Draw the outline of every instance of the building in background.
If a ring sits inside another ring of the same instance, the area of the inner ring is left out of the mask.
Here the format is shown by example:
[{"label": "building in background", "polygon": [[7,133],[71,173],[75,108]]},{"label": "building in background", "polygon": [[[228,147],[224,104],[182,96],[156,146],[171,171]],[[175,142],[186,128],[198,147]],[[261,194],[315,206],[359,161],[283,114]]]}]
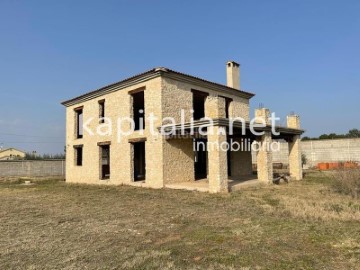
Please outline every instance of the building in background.
[{"label": "building in background", "polygon": [[14,148],[8,148],[6,149],[0,150],[0,161],[9,160],[13,160],[24,159],[26,154],[25,152]]}]

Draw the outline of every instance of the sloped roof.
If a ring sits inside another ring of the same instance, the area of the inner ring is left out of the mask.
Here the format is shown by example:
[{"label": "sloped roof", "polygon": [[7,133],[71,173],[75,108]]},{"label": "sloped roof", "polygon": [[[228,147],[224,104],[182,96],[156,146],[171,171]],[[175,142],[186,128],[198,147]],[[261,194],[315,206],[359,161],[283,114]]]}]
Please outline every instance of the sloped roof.
[{"label": "sloped roof", "polygon": [[225,85],[206,80],[198,77],[172,70],[168,68],[162,67],[158,67],[125,79],[108,85],[87,93],[71,99],[65,101],[60,104],[66,106],[70,106],[90,99],[95,98],[108,93],[117,91],[130,85],[154,78],[158,76],[167,75],[176,75],[180,79],[185,79],[195,81],[202,84],[206,87],[206,86],[215,87],[224,90],[230,94],[240,96],[249,99],[255,95],[255,94],[245,91],[229,87]]},{"label": "sloped roof", "polygon": [[21,152],[25,154],[26,152],[23,151],[12,147],[11,148],[7,148],[2,150],[0,150],[0,153],[10,150],[15,150]]}]

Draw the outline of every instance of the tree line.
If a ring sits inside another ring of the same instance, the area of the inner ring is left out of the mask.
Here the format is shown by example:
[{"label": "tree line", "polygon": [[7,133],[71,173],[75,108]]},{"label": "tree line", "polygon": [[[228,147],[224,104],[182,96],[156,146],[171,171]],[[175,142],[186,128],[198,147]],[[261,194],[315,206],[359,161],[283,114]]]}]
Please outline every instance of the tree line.
[{"label": "tree line", "polygon": [[65,154],[43,154],[41,155],[33,153],[26,153],[25,158],[23,159],[28,160],[41,160],[58,159],[65,159]]},{"label": "tree line", "polygon": [[310,137],[306,136],[302,138],[302,141],[315,140],[321,140],[332,139],[351,138],[360,138],[360,130],[358,129],[352,129],[347,132],[349,133],[343,134],[339,134],[333,133],[327,134],[323,134],[318,137]]}]

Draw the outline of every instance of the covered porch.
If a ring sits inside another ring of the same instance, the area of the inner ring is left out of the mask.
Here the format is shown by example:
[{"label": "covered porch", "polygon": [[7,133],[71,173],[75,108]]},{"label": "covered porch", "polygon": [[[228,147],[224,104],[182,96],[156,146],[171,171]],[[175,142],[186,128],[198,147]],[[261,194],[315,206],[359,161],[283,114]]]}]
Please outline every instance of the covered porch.
[{"label": "covered porch", "polygon": [[[169,184],[165,185],[166,188],[177,189],[195,191],[205,192],[209,192],[209,181],[206,177],[205,179],[201,179],[194,181],[190,181],[171,184]],[[263,184],[262,182],[257,179],[256,175],[252,175],[254,176],[243,177],[242,179],[234,179],[228,178],[228,188],[229,192],[241,190],[243,188],[254,186],[257,186]]]},{"label": "covered porch", "polygon": [[[290,153],[289,156],[289,168],[292,178],[298,180],[302,179],[301,156],[299,140],[302,130],[296,128],[286,127],[276,127],[277,135],[272,134],[271,130],[271,126],[257,128],[257,131],[263,131],[263,135],[259,136],[254,135],[250,129],[250,124],[246,122],[246,125],[233,123],[233,132],[229,135],[229,119],[217,119],[212,122],[205,120],[199,120],[189,124],[165,127],[176,131],[167,137],[166,140],[171,147],[176,146],[176,151],[167,151],[170,153],[169,158],[177,158],[179,163],[173,163],[169,162],[169,167],[164,169],[176,173],[174,174],[168,174],[164,181],[164,187],[168,188],[177,189],[193,190],[213,193],[234,191],[249,186],[272,183],[273,177],[273,173],[272,154],[271,149],[260,149],[256,151],[257,163],[257,173],[252,172],[251,148],[236,152],[229,151],[220,147],[208,147],[204,150],[199,152],[194,146],[194,142],[201,140],[208,145],[212,143],[218,145],[232,141],[241,141],[248,148],[255,142],[263,144],[270,143],[274,140],[286,140],[289,144]],[[213,130],[205,135],[199,136],[199,128]],[[204,163],[199,167],[199,162]]]}]

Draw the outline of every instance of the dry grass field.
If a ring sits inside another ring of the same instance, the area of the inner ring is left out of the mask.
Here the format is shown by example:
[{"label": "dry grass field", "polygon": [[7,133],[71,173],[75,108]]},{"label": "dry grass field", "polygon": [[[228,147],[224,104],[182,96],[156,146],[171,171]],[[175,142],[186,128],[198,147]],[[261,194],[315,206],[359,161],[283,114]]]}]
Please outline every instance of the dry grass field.
[{"label": "dry grass field", "polygon": [[73,185],[56,180],[41,180],[30,186],[21,185],[17,180],[8,181],[4,180],[0,183],[0,269],[360,269],[360,200],[334,192],[331,186],[331,179],[324,173],[311,173],[303,181],[275,186],[253,187],[225,195],[212,195],[204,193],[174,190],[155,190],[122,186],[116,187]]}]

